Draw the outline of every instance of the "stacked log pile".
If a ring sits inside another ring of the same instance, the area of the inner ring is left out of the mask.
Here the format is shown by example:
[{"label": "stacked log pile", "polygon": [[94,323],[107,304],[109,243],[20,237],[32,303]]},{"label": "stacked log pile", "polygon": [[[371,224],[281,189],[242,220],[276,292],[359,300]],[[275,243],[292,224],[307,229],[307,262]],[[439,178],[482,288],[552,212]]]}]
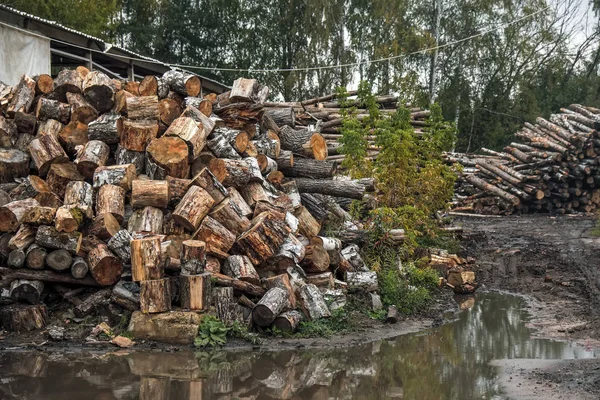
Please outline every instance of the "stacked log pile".
[{"label": "stacked log pile", "polygon": [[319,131],[319,125],[297,124],[282,117],[290,108],[264,108],[268,89],[252,79],[237,79],[228,93],[200,95],[199,77],[172,70],[160,77],[148,76],[138,83],[111,80],[101,72],[80,68],[62,71],[56,76],[23,77],[17,88],[0,87],[0,276],[3,300],[14,303],[0,312],[1,325],[8,330],[28,330],[43,327],[48,316],[43,301],[57,295],[73,305],[78,318],[100,311],[112,314],[122,309],[162,314],[173,309],[206,310],[213,307],[224,322],[253,320],[257,326],[275,325],[283,330],[294,330],[303,318],[315,319],[330,316],[323,293],[342,295],[349,289],[377,290],[376,274],[369,272],[352,242],[320,236],[323,221],[334,216],[350,224],[348,215],[331,197],[359,199],[374,186],[372,180],[354,181],[336,175],[336,161],[328,161],[328,141]]},{"label": "stacked log pile", "polygon": [[455,211],[489,214],[503,214],[545,212],[556,214],[593,213],[600,205],[600,170],[598,162],[600,151],[600,109],[573,104],[547,119],[539,117],[536,124],[526,123],[515,135],[518,140],[505,147],[503,152],[481,149],[487,155],[448,154],[447,161],[461,163],[464,168],[461,179],[457,181]]},{"label": "stacked log pile", "polygon": [[[264,102],[265,111],[275,122],[294,128],[303,129],[308,126],[319,123],[319,130],[327,145],[328,154],[326,160],[331,161],[342,161],[345,157],[341,151],[341,145],[339,141],[342,137],[341,129],[343,120],[343,109],[353,107],[357,118],[361,120],[369,117],[369,111],[357,101],[338,101],[335,94],[328,95],[299,102]],[[387,95],[374,98],[378,104],[380,113],[384,115],[392,115],[399,106],[399,97],[394,95]],[[418,108],[411,108],[411,123],[417,134],[421,133],[423,128],[429,125],[427,121],[431,111]],[[374,159],[379,153],[379,148],[376,144],[376,134],[367,137],[369,144],[367,154],[368,158]],[[348,96],[355,96],[358,91],[349,91]]]}]

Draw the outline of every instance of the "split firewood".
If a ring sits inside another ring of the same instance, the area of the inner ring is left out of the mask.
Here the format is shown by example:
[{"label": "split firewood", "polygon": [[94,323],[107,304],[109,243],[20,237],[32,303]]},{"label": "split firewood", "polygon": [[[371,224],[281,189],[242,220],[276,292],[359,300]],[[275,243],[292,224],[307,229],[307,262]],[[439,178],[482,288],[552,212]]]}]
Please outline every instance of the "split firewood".
[{"label": "split firewood", "polygon": [[8,242],[8,246],[11,250],[15,250],[19,249],[23,250],[30,246],[35,241],[35,237],[37,230],[34,226],[27,224],[22,224],[17,231],[10,239]]},{"label": "split firewood", "polygon": [[160,279],[163,277],[163,266],[161,262],[161,243],[159,237],[149,237],[147,238],[131,240],[131,258],[132,280],[138,282],[147,280]]},{"label": "split firewood", "polygon": [[174,120],[166,131],[164,135],[178,137],[184,141],[187,145],[189,150],[189,158],[191,162],[200,154],[206,143],[206,137],[208,134],[204,129],[200,128],[196,122],[191,118],[185,117],[181,117]]},{"label": "split firewood", "polygon": [[157,313],[169,311],[171,310],[171,288],[170,281],[167,277],[162,279],[148,280],[140,282],[140,308],[143,313]]},{"label": "split firewood", "polygon": [[179,280],[179,292],[181,307],[185,309],[196,310],[206,310],[210,307],[211,301],[211,276],[208,272],[196,275],[180,275]]},{"label": "split firewood", "polygon": [[265,286],[269,289],[276,287],[283,289],[286,293],[288,298],[288,304],[283,309],[296,309],[296,296],[288,275],[286,274],[281,274],[273,277],[267,278],[265,281]]},{"label": "split firewood", "polygon": [[229,194],[229,190],[224,187],[215,176],[208,168],[204,168],[192,179],[193,183],[199,186],[208,192],[213,199],[214,199],[215,203],[219,203],[225,199]]},{"label": "split firewood", "polygon": [[145,172],[145,160],[146,156],[145,152],[140,152],[126,149],[118,145],[115,151],[115,160],[117,165],[121,165],[132,164],[135,166],[135,170],[137,175],[141,174]]},{"label": "split firewood", "polygon": [[114,234],[110,239],[107,244],[110,250],[118,257],[119,257],[124,264],[129,264],[131,261],[131,242],[133,238],[131,234],[128,230],[123,229]]},{"label": "split firewood", "polygon": [[128,220],[127,230],[132,233],[136,232],[141,233],[141,232],[159,234],[163,234],[163,228],[164,214],[159,208],[148,206],[139,210],[135,210]]}]

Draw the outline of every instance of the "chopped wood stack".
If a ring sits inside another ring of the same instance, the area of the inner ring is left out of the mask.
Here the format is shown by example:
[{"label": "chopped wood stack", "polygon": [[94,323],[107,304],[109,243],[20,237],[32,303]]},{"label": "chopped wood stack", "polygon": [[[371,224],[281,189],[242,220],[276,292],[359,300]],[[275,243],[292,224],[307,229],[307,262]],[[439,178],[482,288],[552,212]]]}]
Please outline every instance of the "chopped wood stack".
[{"label": "chopped wood stack", "polygon": [[455,211],[487,214],[502,214],[544,212],[555,214],[588,213],[594,212],[600,205],[600,166],[598,162],[600,151],[600,109],[573,104],[566,108],[562,108],[558,114],[551,115],[549,119],[537,118],[537,124],[526,123],[515,135],[519,140],[505,147],[503,152],[481,149],[486,155],[448,154],[447,161],[460,163],[465,167],[462,176],[457,185]]},{"label": "chopped wood stack", "polygon": [[[264,102],[265,113],[276,123],[281,126],[286,125],[300,132],[317,123],[321,124],[319,130],[327,146],[327,153],[326,160],[331,161],[343,161],[345,155],[340,152],[341,144],[338,140],[342,138],[341,128],[343,120],[342,108],[351,106],[356,108],[356,115],[359,120],[369,118],[369,111],[356,100],[339,101],[336,94],[332,94],[299,102]],[[394,95],[376,96],[380,113],[385,115],[394,113],[398,107],[399,97]],[[428,124],[427,119],[430,115],[430,111],[417,108],[411,108],[411,123],[418,135]],[[369,146],[367,153],[368,158],[375,158],[379,153],[379,148],[375,144],[376,136],[368,136]],[[358,91],[349,91],[347,95],[351,97],[357,95]]]},{"label": "chopped wood stack", "polygon": [[[331,198],[361,199],[366,192],[374,190],[372,181],[355,181],[336,175],[336,162],[328,160],[327,139],[300,114],[298,118],[288,107],[263,107],[269,89],[250,79],[239,78],[228,93],[199,97],[200,81],[196,76],[172,70],[160,77],[148,76],[141,83],[115,81],[98,71],[89,72],[82,68],[61,71],[45,93],[35,89],[41,77],[24,77],[16,88],[0,91],[0,234],[0,285],[9,289],[13,301],[30,303],[36,309],[28,314],[16,306],[13,321],[22,321],[22,315],[46,315],[39,306],[50,290],[76,305],[79,318],[109,305],[149,313],[164,313],[175,307],[192,310],[208,310],[213,304],[227,322],[243,319],[249,305],[255,305],[251,319],[259,326],[275,324],[283,330],[294,330],[303,317],[314,319],[330,315],[320,290],[345,288],[348,273],[360,280],[360,274],[369,274],[369,292],[378,288],[352,243],[319,236],[323,222],[331,216],[348,222],[350,216]],[[17,330],[41,325],[29,322],[20,328],[17,323],[7,324]],[[84,295],[71,291],[85,286]],[[213,290],[214,284],[231,290]]]}]

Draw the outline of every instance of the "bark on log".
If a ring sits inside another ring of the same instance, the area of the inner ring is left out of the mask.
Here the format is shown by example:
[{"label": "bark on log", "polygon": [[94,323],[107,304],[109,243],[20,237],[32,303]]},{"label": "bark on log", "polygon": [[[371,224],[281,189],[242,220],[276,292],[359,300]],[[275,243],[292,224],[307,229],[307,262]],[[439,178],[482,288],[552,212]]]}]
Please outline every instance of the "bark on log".
[{"label": "bark on log", "polygon": [[171,286],[169,278],[164,278],[162,279],[142,281],[140,284],[140,308],[143,313],[157,313],[171,311]]},{"label": "bark on log", "polygon": [[50,166],[47,176],[46,182],[51,191],[59,197],[59,199],[64,199],[66,193],[66,189],[69,184],[74,181],[83,181],[84,177],[79,172],[75,164],[66,162],[67,163],[55,163]]},{"label": "bark on log", "polygon": [[82,279],[88,274],[89,268],[87,263],[82,257],[76,256],[73,258],[73,262],[70,269],[71,273],[72,276],[76,279]]},{"label": "bark on log", "polygon": [[346,272],[346,280],[349,289],[356,289],[360,288],[369,291],[374,291],[378,290],[378,283],[377,276],[376,272],[372,271],[365,272],[361,271],[358,272]]},{"label": "bark on log", "polygon": [[277,328],[279,331],[284,332],[291,333],[295,331],[304,318],[301,312],[296,310],[293,310],[282,313],[273,321],[273,326]]},{"label": "bark on log", "polygon": [[333,289],[335,285],[335,281],[333,273],[328,271],[329,272],[316,273],[312,274],[308,274],[306,279],[308,284],[313,284],[318,287],[323,288],[329,289]]},{"label": "bark on log", "polygon": [[216,273],[220,275],[221,269],[221,264],[220,260],[216,257],[212,256],[208,255],[210,256],[206,256],[206,260],[205,271],[209,272],[212,274]]},{"label": "bark on log", "polygon": [[21,332],[30,331],[45,328],[47,321],[47,315],[46,306],[42,304],[30,305],[15,304],[2,307],[0,310],[0,324],[6,331]]},{"label": "bark on log", "polygon": [[[337,166],[335,162],[314,160],[305,158],[296,158],[294,161],[293,166],[280,166],[279,169],[286,177],[302,177],[316,179],[333,177],[337,170]],[[278,165],[280,160],[278,158]]]},{"label": "bark on log", "polygon": [[49,249],[63,249],[68,251],[72,254],[78,254],[81,245],[82,237],[81,233],[77,232],[58,232],[53,226],[40,226],[37,231],[36,236],[36,244]]},{"label": "bark on log", "polygon": [[219,319],[228,325],[238,322],[242,322],[242,317],[241,309],[234,297],[234,290],[230,287],[220,287],[213,290],[214,296],[214,301],[216,314]]},{"label": "bark on log", "polygon": [[262,327],[269,326],[274,320],[284,309],[288,303],[288,295],[285,290],[275,287],[268,290],[252,311],[252,317],[255,324]]},{"label": "bark on log", "polygon": [[164,73],[162,77],[167,83],[171,90],[183,96],[197,97],[200,93],[201,89],[201,80],[195,75],[180,71],[171,70]]},{"label": "bark on log", "polygon": [[[73,121],[77,121],[83,124],[88,124],[98,118],[98,111],[85,99],[83,95],[76,93],[67,93],[66,97],[69,105],[70,105],[70,119]],[[61,118],[54,118],[65,124],[69,121],[62,121]],[[38,103],[38,111],[40,108],[40,103]]]},{"label": "bark on log", "polygon": [[248,256],[253,264],[258,266],[278,252],[279,248],[288,236],[290,229],[282,218],[273,212],[265,212],[253,219],[251,228],[241,235],[236,241],[236,245],[244,254]]},{"label": "bark on log", "polygon": [[126,98],[127,115],[131,120],[148,120],[159,121],[159,105],[157,96],[143,96],[135,97],[136,96]]},{"label": "bark on log", "polygon": [[116,304],[125,309],[131,311],[135,311],[139,310],[140,306],[140,302],[139,293],[134,294],[123,284],[123,280],[114,286],[112,292],[111,297],[111,301]]},{"label": "bark on log", "polygon": [[27,224],[21,224],[18,230],[11,238],[8,242],[9,249],[14,250],[19,249],[24,250],[35,241],[36,228],[34,226]]},{"label": "bark on log", "polygon": [[243,211],[229,198],[226,198],[211,210],[210,216],[220,223],[231,232],[237,236],[241,234],[251,226],[250,220],[243,215]]},{"label": "bark on log", "polygon": [[125,149],[118,145],[115,151],[115,160],[117,165],[133,164],[135,167],[136,175],[142,174],[146,171],[145,166],[145,160],[146,156],[145,152],[141,152],[129,150]]},{"label": "bark on log", "polygon": [[211,171],[207,168],[203,168],[198,174],[193,177],[193,183],[199,186],[209,193],[212,198],[214,199],[215,203],[219,203],[229,195],[229,191],[223,186]]},{"label": "bark on log", "polygon": [[97,283],[102,286],[110,286],[118,282],[123,271],[123,265],[120,259],[115,256],[105,244],[102,243],[90,250],[87,256],[87,262],[92,276]]},{"label": "bark on log", "polygon": [[209,118],[212,113],[213,109],[213,102],[205,98],[193,97],[186,97],[185,101],[184,103],[186,107],[192,107],[197,109],[204,115]]},{"label": "bark on log", "polygon": [[267,289],[277,287],[284,290],[287,295],[287,303],[284,308],[284,310],[292,309],[296,309],[296,297],[288,275],[284,273],[284,274],[277,275],[266,279],[264,284]]},{"label": "bark on log", "polygon": [[14,149],[0,149],[0,183],[4,183],[13,182],[15,178],[24,177],[28,175],[29,171],[29,157],[26,152]]},{"label": "bark on log", "polygon": [[365,264],[359,252],[360,250],[356,244],[352,244],[341,250],[341,256],[350,263],[355,270],[359,270],[365,267]]},{"label": "bark on log", "polygon": [[179,291],[181,306],[183,309],[196,310],[206,310],[210,308],[211,300],[211,275],[207,273],[196,275],[180,275],[179,280]]},{"label": "bark on log", "polygon": [[133,238],[131,234],[128,230],[123,229],[114,234],[110,239],[107,244],[110,250],[118,257],[119,257],[124,264],[130,264],[131,260],[131,242]]},{"label": "bark on log", "polygon": [[101,186],[98,192],[96,202],[96,215],[99,216],[108,213],[112,214],[120,223],[123,221],[125,214],[125,190],[121,187],[115,185],[108,184]]},{"label": "bark on log", "polygon": [[227,189],[230,199],[235,205],[241,211],[244,216],[249,217],[253,215],[253,210],[246,202],[238,190],[232,187]]},{"label": "bark on log", "polygon": [[206,136],[209,134],[203,129],[198,127],[198,125],[192,118],[186,117],[181,117],[174,120],[167,130],[164,135],[168,137],[169,136],[177,137],[184,141],[188,147],[189,153],[189,161],[191,162],[198,156],[206,144]]},{"label": "bark on log", "polygon": [[86,98],[90,103],[99,113],[103,113],[111,109],[114,103],[114,85],[108,76],[102,72],[98,71],[91,71],[85,78],[82,85],[83,92]]},{"label": "bark on log", "polygon": [[196,275],[204,272],[206,261],[206,245],[203,241],[197,240],[186,240],[182,242],[181,263],[181,273],[188,275]]},{"label": "bark on log", "polygon": [[97,168],[105,165],[110,155],[110,148],[104,142],[96,140],[91,140],[86,143],[78,154],[75,163],[80,174],[86,178],[91,180],[92,179]]},{"label": "bark on log", "polygon": [[250,207],[255,207],[258,202],[270,202],[270,198],[266,191],[261,182],[250,182],[245,185],[240,187],[240,192],[242,196],[246,202]]},{"label": "bark on log", "polygon": [[256,158],[260,169],[263,175],[267,175],[272,172],[277,170],[277,162],[273,159],[268,157],[263,154],[259,154]]},{"label": "bark on log", "polygon": [[57,209],[55,216],[55,227],[58,232],[72,232],[78,230],[81,226],[86,215],[82,213],[80,209],[75,206],[62,206]]},{"label": "bark on log", "polygon": [[134,180],[132,183],[131,204],[134,209],[142,208],[148,206],[160,208],[166,208],[169,203],[169,185],[168,181],[148,180]]},{"label": "bark on log", "polygon": [[297,239],[293,234],[290,234],[281,246],[276,254],[268,260],[268,264],[277,271],[283,271],[300,263],[305,257],[305,245]]},{"label": "bark on log", "polygon": [[314,284],[307,284],[298,290],[299,300],[305,315],[311,320],[329,317],[331,316],[330,312],[319,289]]},{"label": "bark on log", "polygon": [[313,194],[307,193],[302,193],[301,196],[302,204],[315,219],[317,222],[322,223],[328,217],[329,213],[326,200],[321,196],[318,197]]},{"label": "bark on log", "polygon": [[25,258],[26,258],[24,251],[21,249],[15,249],[17,250],[12,250],[9,254],[6,262],[7,266],[14,269],[22,268],[25,262]]},{"label": "bark on log", "polygon": [[64,205],[69,205],[76,206],[83,214],[89,218],[93,218],[93,188],[89,183],[82,181],[74,181],[68,183],[65,190],[64,201]]},{"label": "bark on log", "polygon": [[14,91],[11,101],[6,109],[6,113],[8,117],[14,118],[16,113],[28,113],[32,106],[35,95],[35,81],[26,75],[23,75],[18,85]]},{"label": "bark on log", "polygon": [[261,287],[250,283],[235,279],[223,274],[211,272],[212,278],[217,285],[228,287],[232,287],[234,290],[242,292],[247,294],[253,296],[259,297],[265,295],[265,290]]},{"label": "bark on log", "polygon": [[10,296],[12,299],[18,302],[26,302],[30,304],[39,304],[41,295],[44,289],[44,283],[38,280],[28,280],[22,279],[20,280],[16,280],[12,282],[9,290]]},{"label": "bark on log", "polygon": [[314,273],[328,271],[330,263],[330,258],[328,253],[322,246],[318,245],[308,245],[305,249],[305,256],[300,264],[305,271]]},{"label": "bark on log", "polygon": [[298,206],[294,212],[294,216],[298,219],[299,223],[299,232],[303,235],[309,239],[311,239],[319,234],[321,227],[320,223],[316,220],[304,206]]},{"label": "bark on log", "polygon": [[161,240],[157,237],[147,237],[149,238],[135,239],[130,242],[131,248],[131,260],[132,280],[136,282],[147,280],[161,279],[164,273],[163,266],[161,262]]},{"label": "bark on log", "polygon": [[50,119],[56,120],[63,124],[68,124],[71,119],[71,108],[70,104],[62,103],[58,101],[45,98],[41,97],[38,101],[35,111],[36,118],[40,121],[44,121]]},{"label": "bark on log", "polygon": [[318,160],[325,160],[327,157],[327,145],[325,139],[318,133],[311,131],[308,129],[295,130],[285,125],[281,130],[279,136],[281,143],[281,148],[285,150],[289,150],[296,154],[311,158]]},{"label": "bark on log", "polygon": [[164,214],[160,209],[149,206],[140,210],[136,210],[131,216],[128,221],[128,231],[132,233],[137,232],[142,232],[158,234],[163,234],[163,228]]},{"label": "bark on log", "polygon": [[99,286],[90,276],[82,279],[75,279],[70,274],[58,273],[46,270],[33,270],[25,269],[15,270],[0,267],[0,286],[5,286],[16,279],[40,280],[44,282],[61,283],[90,286]]},{"label": "bark on log", "polygon": [[111,289],[100,289],[86,298],[86,299],[79,304],[73,309],[74,313],[77,318],[83,318],[93,313],[98,307],[104,306],[108,304],[111,293]]},{"label": "bark on log", "polygon": [[35,133],[35,130],[38,122],[35,115],[18,112],[15,114],[14,121],[16,125],[18,131],[21,135],[17,140],[19,143],[19,139],[23,140],[22,136],[31,137],[31,141],[34,138],[30,136]]},{"label": "bark on log", "polygon": [[268,115],[273,121],[276,124],[280,127],[288,126],[294,128],[296,124],[296,121],[294,109],[291,107],[284,107],[280,108],[268,109],[265,111],[265,115]]},{"label": "bark on log", "polygon": [[40,123],[37,132],[38,136],[51,135],[58,139],[59,132],[64,128],[64,124],[60,123],[60,122],[53,119],[49,119]]},{"label": "bark on log", "polygon": [[191,186],[192,186],[193,180],[189,179],[184,179],[167,176],[166,179],[168,186],[168,193],[169,191],[168,201],[169,205],[176,205],[185,195]]},{"label": "bark on log", "polygon": [[231,277],[252,283],[258,285],[260,284],[260,278],[248,256],[236,255],[231,256],[227,257],[222,267],[222,271],[226,274]]},{"label": "bark on log", "polygon": [[241,160],[220,159],[216,158],[210,162],[209,167],[210,170],[218,180],[222,184],[226,187],[234,186],[239,189],[252,182],[262,182],[263,180],[257,161],[253,158],[248,158]]},{"label": "bark on log", "polygon": [[46,265],[50,268],[55,271],[60,272],[64,271],[70,268],[73,261],[73,257],[71,256],[69,252],[63,249],[59,249],[51,252],[47,255],[46,260]]},{"label": "bark on log", "polygon": [[24,214],[31,209],[39,206],[39,203],[33,199],[25,199],[8,203],[1,207],[0,208],[0,232],[16,232],[22,220]]},{"label": "bark on log", "polygon": [[16,142],[18,135],[18,131],[16,123],[12,120],[7,119],[0,115],[0,147],[5,148],[9,148],[14,146],[12,145]]},{"label": "bark on log", "polygon": [[88,124],[88,140],[100,140],[107,144],[115,144],[120,142],[120,133],[122,129],[122,119],[120,115],[116,114],[108,114],[104,114]]},{"label": "bark on log", "polygon": [[206,243],[206,247],[207,253],[219,258],[223,258],[227,257],[227,254],[235,242],[236,236],[228,230],[222,225],[210,216],[206,216],[202,222],[198,230],[194,235],[194,239],[200,240]]},{"label": "bark on log", "polygon": [[214,200],[207,191],[198,186],[191,186],[186,194],[179,203],[173,213],[173,218],[181,225],[185,228],[191,231],[198,229],[203,219],[209,212],[214,203]]},{"label": "bark on log", "polygon": [[187,178],[189,174],[189,151],[186,142],[178,137],[167,136],[152,140],[146,149],[147,153],[146,166],[146,173],[152,179],[163,179],[168,175],[178,178]]},{"label": "bark on log", "polygon": [[[46,135],[32,140],[28,147],[28,150],[41,176],[45,176],[53,163],[61,163],[69,161],[66,153],[59,143],[57,138],[51,135]],[[23,163],[23,157],[18,153],[14,153],[17,150],[13,150],[13,153],[8,153],[5,157],[11,155],[13,158],[19,155],[19,163]],[[6,161],[2,161],[3,167],[7,167],[9,162],[14,165],[13,168],[15,168],[16,160],[9,159]],[[25,175],[17,175],[21,177]]]},{"label": "bark on log", "polygon": [[138,152],[144,152],[151,141],[157,137],[159,129],[159,125],[156,121],[148,120],[139,120],[125,119],[121,124],[119,133],[120,137],[119,144],[121,148]]},{"label": "bark on log", "polygon": [[97,168],[93,177],[93,187],[96,189],[106,185],[113,185],[121,187],[126,192],[131,190],[132,181],[136,178],[136,170],[134,164],[127,164],[123,165],[119,165],[105,166]]},{"label": "bark on log", "polygon": [[295,181],[300,193],[316,193],[338,197],[350,198],[353,199],[362,199],[366,190],[365,186],[357,182],[349,180],[318,179],[300,178],[296,178]]}]

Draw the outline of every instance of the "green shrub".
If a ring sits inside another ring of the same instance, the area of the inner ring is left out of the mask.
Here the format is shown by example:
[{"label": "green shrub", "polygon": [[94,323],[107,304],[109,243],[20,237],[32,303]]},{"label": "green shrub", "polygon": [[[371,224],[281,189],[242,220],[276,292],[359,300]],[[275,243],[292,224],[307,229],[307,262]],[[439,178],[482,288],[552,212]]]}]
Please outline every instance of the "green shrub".
[{"label": "green shrub", "polygon": [[197,335],[194,341],[194,345],[197,347],[215,347],[224,345],[227,341],[226,337],[229,330],[221,320],[211,315],[205,315],[200,324]]}]

